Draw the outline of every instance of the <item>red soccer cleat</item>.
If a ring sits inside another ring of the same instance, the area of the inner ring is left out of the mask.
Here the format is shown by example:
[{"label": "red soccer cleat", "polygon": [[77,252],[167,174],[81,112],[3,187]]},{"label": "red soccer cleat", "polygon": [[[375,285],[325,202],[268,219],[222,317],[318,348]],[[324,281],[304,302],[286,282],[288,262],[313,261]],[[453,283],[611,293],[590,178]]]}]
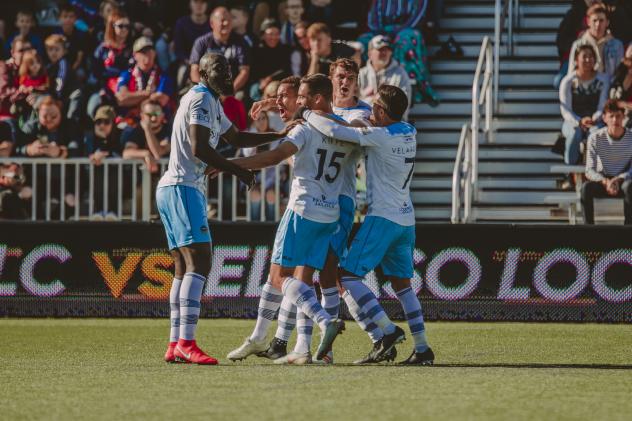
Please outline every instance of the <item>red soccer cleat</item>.
[{"label": "red soccer cleat", "polygon": [[167,363],[174,363],[178,362],[175,357],[174,353],[177,343],[178,342],[170,342],[168,346],[167,350],[165,354],[164,359]]},{"label": "red soccer cleat", "polygon": [[197,346],[195,340],[186,340],[180,339],[175,347],[174,354],[176,361],[187,363],[194,363],[200,365],[217,365],[218,361],[212,357],[209,356]]}]

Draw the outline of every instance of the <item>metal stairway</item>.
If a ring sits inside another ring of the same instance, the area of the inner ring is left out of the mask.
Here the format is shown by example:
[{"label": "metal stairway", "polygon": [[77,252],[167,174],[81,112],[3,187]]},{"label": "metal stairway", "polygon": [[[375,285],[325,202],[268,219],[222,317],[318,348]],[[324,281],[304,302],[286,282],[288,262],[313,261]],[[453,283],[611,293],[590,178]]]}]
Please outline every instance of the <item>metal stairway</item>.
[{"label": "metal stairway", "polygon": [[[557,90],[553,89],[552,82],[558,68],[557,51],[555,43],[556,30],[564,14],[570,6],[570,1],[521,0],[519,9],[520,27],[514,30],[514,52],[509,56],[501,44],[499,95],[499,110],[494,116],[495,140],[491,144],[482,137],[479,148],[479,195],[473,206],[475,221],[496,222],[551,222],[568,219],[568,214],[556,203],[562,194],[574,195],[557,191],[557,181],[561,175],[551,173],[551,166],[562,164],[561,157],[550,152],[550,148],[555,141],[561,125]],[[430,60],[433,85],[443,100],[439,107],[432,108],[425,104],[414,107],[411,114],[419,131],[417,162],[412,189],[417,219],[421,221],[450,221],[451,179],[461,126],[471,119],[472,81],[482,40],[485,35],[494,36],[494,0],[445,0],[445,10],[441,23],[440,42],[446,41],[451,34],[464,49],[464,58],[448,60]],[[431,54],[439,47],[430,47]]]}]

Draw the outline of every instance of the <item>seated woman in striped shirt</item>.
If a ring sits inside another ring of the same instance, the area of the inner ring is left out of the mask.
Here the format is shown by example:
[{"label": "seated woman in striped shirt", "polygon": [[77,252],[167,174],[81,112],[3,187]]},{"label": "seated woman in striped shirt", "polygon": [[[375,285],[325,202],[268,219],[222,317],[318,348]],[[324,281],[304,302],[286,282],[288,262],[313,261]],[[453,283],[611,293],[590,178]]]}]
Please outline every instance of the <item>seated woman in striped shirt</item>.
[{"label": "seated woman in striped shirt", "polygon": [[584,223],[589,224],[594,224],[593,198],[616,197],[624,198],[624,216],[626,225],[632,224],[632,131],[624,127],[624,110],[617,100],[608,100],[603,111],[603,119],[607,126],[596,131],[589,136],[587,146],[587,155],[585,176],[589,180],[582,186],[581,195],[581,200],[584,216]]}]

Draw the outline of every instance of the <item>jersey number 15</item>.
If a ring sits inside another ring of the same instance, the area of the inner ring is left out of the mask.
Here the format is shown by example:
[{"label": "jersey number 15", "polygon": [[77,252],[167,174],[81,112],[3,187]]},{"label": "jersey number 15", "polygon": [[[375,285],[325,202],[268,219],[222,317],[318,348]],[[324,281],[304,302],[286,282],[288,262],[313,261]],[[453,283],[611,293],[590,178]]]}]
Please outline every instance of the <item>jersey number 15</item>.
[{"label": "jersey number 15", "polygon": [[315,177],[315,180],[320,180],[324,174],[324,179],[329,183],[333,183],[339,175],[341,168],[341,163],[337,160],[344,160],[346,154],[342,152],[334,152],[331,156],[329,161],[328,168],[334,168],[334,175],[325,174],[325,163],[327,160],[327,149],[317,149],[317,153],[319,157],[318,171]]}]

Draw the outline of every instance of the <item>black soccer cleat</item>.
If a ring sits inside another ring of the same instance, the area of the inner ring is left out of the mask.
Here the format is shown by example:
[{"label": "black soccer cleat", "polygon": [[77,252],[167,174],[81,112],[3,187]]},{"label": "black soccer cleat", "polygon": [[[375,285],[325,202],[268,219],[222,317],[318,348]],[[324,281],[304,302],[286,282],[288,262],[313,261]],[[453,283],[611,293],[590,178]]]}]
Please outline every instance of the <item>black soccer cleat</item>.
[{"label": "black soccer cleat", "polygon": [[275,360],[284,356],[287,355],[287,346],[288,342],[274,337],[270,343],[268,349],[264,351],[257,354],[258,357],[269,358],[267,359]]},{"label": "black soccer cleat", "polygon": [[[373,349],[363,358],[359,360],[354,361],[353,363],[358,365],[367,364],[378,363],[375,358],[377,353],[381,346],[381,340],[373,344]],[[397,355],[397,349],[393,346],[389,352],[385,356],[384,361],[391,362],[389,361],[394,361]]]},{"label": "black soccer cleat", "polygon": [[391,350],[394,346],[404,341],[405,339],[405,332],[399,327],[395,325],[395,330],[393,333],[385,335],[382,339],[380,348],[374,353],[375,362],[379,362],[384,361]]},{"label": "black soccer cleat", "polygon": [[417,352],[413,350],[412,354],[405,360],[399,363],[401,365],[414,365],[429,366],[433,365],[435,356],[431,348],[429,348],[423,352]]}]

